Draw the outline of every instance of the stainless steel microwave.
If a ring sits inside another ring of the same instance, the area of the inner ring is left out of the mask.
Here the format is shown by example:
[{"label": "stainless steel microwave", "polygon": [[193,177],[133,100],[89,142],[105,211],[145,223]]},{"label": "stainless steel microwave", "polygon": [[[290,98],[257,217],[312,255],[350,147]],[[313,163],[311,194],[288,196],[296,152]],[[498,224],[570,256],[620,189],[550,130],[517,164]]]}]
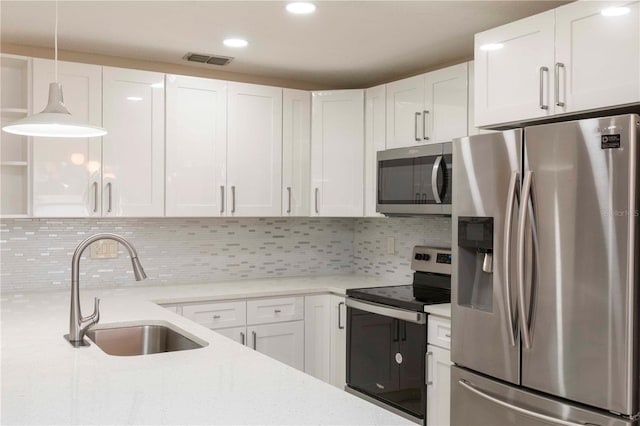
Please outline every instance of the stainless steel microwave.
[{"label": "stainless steel microwave", "polygon": [[376,211],[386,215],[451,214],[452,184],[452,143],[443,143],[378,151],[377,156],[377,196]]}]

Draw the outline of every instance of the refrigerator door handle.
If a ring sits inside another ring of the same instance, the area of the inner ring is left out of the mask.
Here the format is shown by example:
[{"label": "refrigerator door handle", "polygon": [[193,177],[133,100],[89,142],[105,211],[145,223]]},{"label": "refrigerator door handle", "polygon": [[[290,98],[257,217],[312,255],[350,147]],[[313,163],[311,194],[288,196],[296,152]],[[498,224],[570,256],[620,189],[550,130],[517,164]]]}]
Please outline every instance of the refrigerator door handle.
[{"label": "refrigerator door handle", "polygon": [[525,348],[531,349],[531,341],[530,332],[525,307],[524,269],[525,259],[525,241],[526,223],[528,207],[528,202],[530,198],[533,175],[532,171],[527,171],[524,176],[522,194],[518,222],[517,247],[517,265],[518,307],[522,336]]},{"label": "refrigerator door handle", "polygon": [[439,190],[437,181],[438,173],[440,170],[443,158],[443,156],[438,156],[435,161],[432,170],[431,182],[432,190],[435,202],[438,204],[442,203],[440,195],[440,190]]},{"label": "refrigerator door handle", "polygon": [[515,330],[517,326],[517,319],[514,321],[511,299],[511,265],[512,261],[511,256],[512,224],[512,219],[515,201],[520,199],[520,195],[518,190],[519,184],[519,172],[513,172],[510,182],[505,215],[504,244],[503,269],[504,275],[505,299],[506,312],[509,335],[509,339],[511,346],[516,347]]},{"label": "refrigerator door handle", "polygon": [[516,406],[485,393],[471,385],[470,383],[465,380],[459,380],[458,384],[462,386],[469,391],[489,401],[513,411],[547,422],[564,426],[586,426],[582,423],[578,423],[557,418],[536,412],[520,407]]}]

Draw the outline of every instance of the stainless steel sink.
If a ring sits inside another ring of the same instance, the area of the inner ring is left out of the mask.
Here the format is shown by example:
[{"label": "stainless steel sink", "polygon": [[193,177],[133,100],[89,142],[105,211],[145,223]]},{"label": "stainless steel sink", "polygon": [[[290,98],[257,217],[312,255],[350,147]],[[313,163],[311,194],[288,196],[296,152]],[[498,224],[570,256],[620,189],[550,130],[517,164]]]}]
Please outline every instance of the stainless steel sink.
[{"label": "stainless steel sink", "polygon": [[149,323],[145,324],[109,325],[87,331],[85,335],[107,354],[117,356],[129,356],[144,355],[167,352],[188,350],[201,348],[207,345],[206,343],[199,343],[187,336],[185,332],[176,327],[160,323]]}]

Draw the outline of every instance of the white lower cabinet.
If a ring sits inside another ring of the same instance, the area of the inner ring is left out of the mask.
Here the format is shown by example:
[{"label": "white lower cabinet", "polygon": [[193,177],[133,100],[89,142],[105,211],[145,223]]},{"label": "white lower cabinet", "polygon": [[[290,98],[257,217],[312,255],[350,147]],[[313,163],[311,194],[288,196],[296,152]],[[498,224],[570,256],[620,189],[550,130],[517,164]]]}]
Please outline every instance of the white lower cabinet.
[{"label": "white lower cabinet", "polygon": [[450,357],[450,320],[443,318],[429,315],[429,323],[428,342],[426,359],[427,377],[427,413],[426,426],[449,426],[450,422],[450,369],[452,365]]},{"label": "white lower cabinet", "polygon": [[304,370],[304,321],[295,321],[289,322],[257,325],[247,327],[248,344],[254,349],[268,356],[295,368],[299,370]]},{"label": "white lower cabinet", "polygon": [[241,344],[246,345],[277,360],[302,371],[304,370],[304,296],[287,297],[209,302],[193,304],[186,304],[181,307],[182,315],[200,324]]},{"label": "white lower cabinet", "polygon": [[346,317],[344,297],[335,295],[324,294],[305,297],[305,372],[316,377],[343,390],[346,382]]}]

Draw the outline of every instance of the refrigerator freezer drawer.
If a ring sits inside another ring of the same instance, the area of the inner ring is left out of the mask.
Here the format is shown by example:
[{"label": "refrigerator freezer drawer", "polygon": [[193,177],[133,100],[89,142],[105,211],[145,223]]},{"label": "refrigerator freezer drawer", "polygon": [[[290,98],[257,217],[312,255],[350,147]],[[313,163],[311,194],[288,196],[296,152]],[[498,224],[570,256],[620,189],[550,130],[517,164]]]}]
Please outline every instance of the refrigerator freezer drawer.
[{"label": "refrigerator freezer drawer", "polygon": [[618,416],[610,415],[569,404],[560,400],[538,395],[520,388],[492,380],[456,366],[451,368],[451,426],[547,426],[551,425],[572,426],[594,425],[605,426],[638,426],[638,423]]}]

